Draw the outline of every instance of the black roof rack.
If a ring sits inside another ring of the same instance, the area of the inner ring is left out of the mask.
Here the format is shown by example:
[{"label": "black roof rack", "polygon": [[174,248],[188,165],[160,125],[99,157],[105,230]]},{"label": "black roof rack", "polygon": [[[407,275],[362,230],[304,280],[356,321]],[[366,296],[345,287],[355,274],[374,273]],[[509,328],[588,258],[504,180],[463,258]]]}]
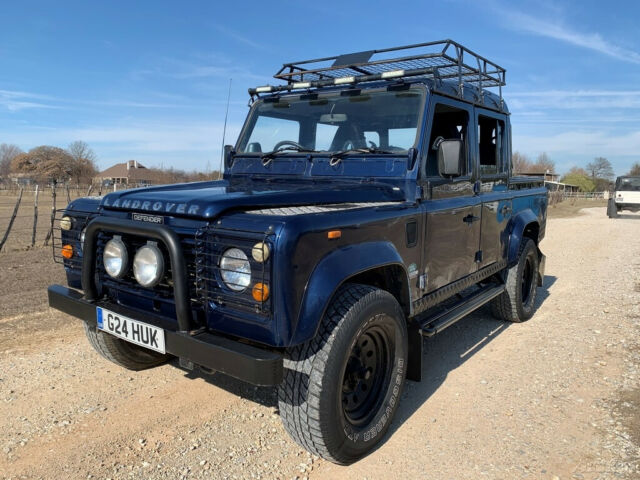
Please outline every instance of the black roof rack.
[{"label": "black roof rack", "polygon": [[[287,85],[258,87],[249,89],[250,94],[274,92],[382,80],[397,80],[403,78],[421,76],[431,78],[438,82],[446,79],[457,80],[458,95],[464,97],[464,84],[474,85],[479,91],[479,97],[483,99],[483,88],[499,87],[500,104],[502,105],[502,86],[506,85],[506,70],[493,62],[481,56],[452,40],[442,40],[405,46],[347,54],[310,60],[287,63],[275,74],[274,78],[287,81]],[[397,52],[404,52],[403,56],[397,57]]]}]

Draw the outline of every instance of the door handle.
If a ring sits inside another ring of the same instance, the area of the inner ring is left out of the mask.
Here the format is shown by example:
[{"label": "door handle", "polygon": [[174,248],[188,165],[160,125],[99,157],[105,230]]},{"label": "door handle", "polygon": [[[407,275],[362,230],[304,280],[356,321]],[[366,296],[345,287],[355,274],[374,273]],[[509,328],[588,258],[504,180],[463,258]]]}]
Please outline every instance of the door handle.
[{"label": "door handle", "polygon": [[474,222],[480,220],[480,217],[475,216],[471,214],[470,214],[463,218],[463,220],[464,222],[469,224],[470,225]]},{"label": "door handle", "polygon": [[504,216],[505,216],[511,213],[512,210],[510,206],[506,204],[502,207],[501,211]]}]

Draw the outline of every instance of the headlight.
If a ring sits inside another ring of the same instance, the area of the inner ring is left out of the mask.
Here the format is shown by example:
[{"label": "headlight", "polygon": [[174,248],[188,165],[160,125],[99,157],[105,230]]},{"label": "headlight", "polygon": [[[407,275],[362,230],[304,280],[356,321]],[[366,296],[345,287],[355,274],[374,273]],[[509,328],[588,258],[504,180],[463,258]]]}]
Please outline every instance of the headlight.
[{"label": "headlight", "polygon": [[110,240],[109,240],[105,246],[103,254],[103,261],[106,272],[113,278],[121,278],[126,272],[128,264],[128,253],[125,245],[119,236],[115,236]]},{"label": "headlight", "polygon": [[220,270],[222,278],[226,286],[232,290],[239,292],[243,290],[250,285],[251,279],[251,267],[247,255],[241,250],[237,248],[230,248],[224,252],[220,261]]},{"label": "headlight", "polygon": [[152,287],[159,283],[164,273],[164,261],[162,253],[155,243],[151,242],[142,247],[136,252],[133,263],[134,276],[140,285],[144,287]]},{"label": "headlight", "polygon": [[61,229],[67,231],[71,229],[73,224],[73,222],[72,218],[68,216],[65,216],[61,218],[59,225]]}]

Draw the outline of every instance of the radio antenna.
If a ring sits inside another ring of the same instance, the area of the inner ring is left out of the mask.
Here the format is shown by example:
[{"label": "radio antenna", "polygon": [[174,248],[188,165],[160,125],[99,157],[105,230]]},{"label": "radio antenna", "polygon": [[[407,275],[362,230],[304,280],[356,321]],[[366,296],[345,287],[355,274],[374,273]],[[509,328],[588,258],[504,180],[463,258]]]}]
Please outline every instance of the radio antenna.
[{"label": "radio antenna", "polygon": [[232,82],[232,78],[230,78],[229,83],[228,95],[224,123],[223,129],[222,144],[220,163],[219,172],[219,179],[222,178],[223,169],[224,151],[226,131],[230,99],[231,88]]}]

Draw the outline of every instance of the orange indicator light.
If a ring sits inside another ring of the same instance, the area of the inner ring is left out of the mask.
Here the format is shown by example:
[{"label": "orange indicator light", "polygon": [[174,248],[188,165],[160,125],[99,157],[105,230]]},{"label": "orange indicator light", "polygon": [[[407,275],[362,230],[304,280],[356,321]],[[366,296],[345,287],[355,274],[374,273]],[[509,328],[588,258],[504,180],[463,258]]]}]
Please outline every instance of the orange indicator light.
[{"label": "orange indicator light", "polygon": [[73,255],[73,249],[71,245],[67,244],[62,247],[61,251],[61,255],[66,259],[71,259]]},{"label": "orange indicator light", "polygon": [[333,231],[329,231],[327,235],[327,238],[330,239],[337,239],[341,238],[341,231],[339,230],[335,230]]},{"label": "orange indicator light", "polygon": [[269,296],[269,287],[265,284],[260,282],[255,284],[252,290],[252,295],[254,299],[258,302],[263,302],[267,300]]}]

